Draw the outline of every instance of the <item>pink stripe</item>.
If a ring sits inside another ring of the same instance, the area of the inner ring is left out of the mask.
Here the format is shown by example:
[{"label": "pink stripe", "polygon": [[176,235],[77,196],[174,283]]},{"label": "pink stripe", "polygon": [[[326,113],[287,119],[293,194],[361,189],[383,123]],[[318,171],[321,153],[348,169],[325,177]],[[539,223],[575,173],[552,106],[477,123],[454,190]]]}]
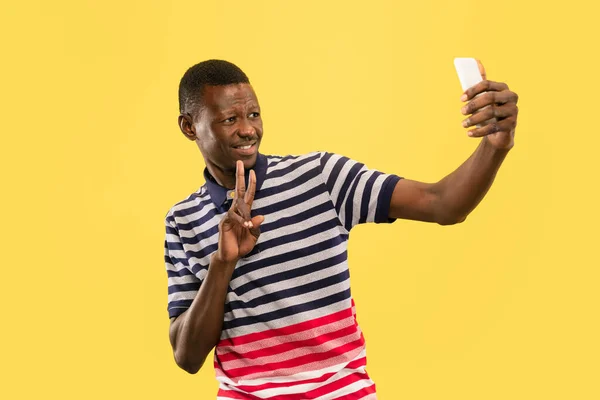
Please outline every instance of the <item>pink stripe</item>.
[{"label": "pink stripe", "polygon": [[359,329],[354,318],[349,315],[347,318],[316,327],[307,331],[295,332],[288,335],[269,338],[237,346],[221,346],[216,349],[216,356],[222,361],[226,361],[237,358],[255,358],[260,355],[253,355],[256,350],[265,351],[271,349],[271,354],[286,351],[286,343],[297,347],[301,342],[337,331],[347,327],[352,327],[356,330]]},{"label": "pink stripe", "polygon": [[[334,331],[323,334],[319,332],[314,332],[314,336],[310,334],[309,339],[293,341],[287,341],[299,335],[290,335],[290,337],[280,337],[284,343],[279,342],[279,344],[273,346],[260,348],[256,350],[245,353],[240,348],[239,352],[231,352],[221,355],[216,354],[221,363],[236,361],[246,363],[251,363],[263,357],[271,357],[282,353],[303,351],[303,349],[308,349],[308,351],[315,351],[314,347],[318,347],[336,339],[350,335],[359,335],[356,325],[350,325]],[[334,325],[335,328],[337,324],[331,324],[327,326]]]},{"label": "pink stripe", "polygon": [[302,400],[306,398],[311,399],[318,398],[325,395],[350,385],[356,382],[363,380],[369,380],[368,374],[357,373],[359,374],[352,374],[316,389],[310,391],[305,394],[298,395],[297,399]]},{"label": "pink stripe", "polygon": [[[318,378],[284,382],[274,383],[267,383],[253,386],[247,385],[235,386],[240,390],[246,392],[254,392],[263,390],[276,388],[293,386],[314,383],[324,382],[339,372],[330,372],[332,373],[327,373],[322,376]],[[362,357],[351,362],[339,370],[353,370],[365,367],[366,363],[366,358]]]},{"label": "pink stripe", "polygon": [[[267,397],[259,397],[249,393],[241,393],[236,391],[226,390],[219,390],[219,395],[223,394],[231,397],[235,399],[245,399],[284,400],[301,400],[316,399],[359,381],[363,380],[367,380],[370,378],[365,374],[352,374],[313,390],[307,392],[291,394],[278,395]],[[352,396],[360,392],[365,389],[362,389],[354,393],[346,395],[342,398],[347,399],[357,399],[361,397],[345,397],[348,396]]]},{"label": "pink stripe", "polygon": [[281,362],[270,363],[258,366],[251,366],[234,369],[226,369],[224,372],[216,361],[215,364],[215,371],[217,375],[225,375],[231,379],[238,379],[242,378],[248,380],[269,377],[279,377],[288,376],[303,372],[314,370],[323,369],[346,362],[355,358],[364,349],[364,340],[361,333],[361,337],[355,341],[322,353],[311,353],[294,359]]},{"label": "pink stripe", "polygon": [[343,395],[332,400],[376,400],[376,394],[375,396],[376,391],[375,384],[368,387],[363,388],[353,393]]},{"label": "pink stripe", "polygon": [[217,348],[222,347],[233,347],[265,339],[267,339],[279,336],[285,336],[308,330],[337,321],[342,320],[350,316],[353,316],[352,309],[350,308],[335,313],[311,320],[276,329],[272,329],[260,332],[253,333],[232,338],[223,339],[217,344]]},{"label": "pink stripe", "polygon": [[293,347],[287,351],[276,354],[266,354],[257,359],[248,359],[242,358],[224,362],[218,358],[218,362],[224,370],[229,371],[241,368],[250,367],[257,367],[274,363],[281,363],[308,356],[315,354],[326,353],[331,350],[356,341],[360,340],[361,334],[351,327],[349,327],[347,332],[342,331],[345,335],[340,337],[330,336],[329,335],[317,338],[316,344],[311,347],[304,346],[300,347]]}]

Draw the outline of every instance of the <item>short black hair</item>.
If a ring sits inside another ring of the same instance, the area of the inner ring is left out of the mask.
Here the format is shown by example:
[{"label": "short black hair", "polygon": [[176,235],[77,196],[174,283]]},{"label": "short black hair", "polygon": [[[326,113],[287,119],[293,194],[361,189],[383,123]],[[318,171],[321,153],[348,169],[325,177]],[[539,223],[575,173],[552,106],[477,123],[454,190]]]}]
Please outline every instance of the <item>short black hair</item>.
[{"label": "short black hair", "polygon": [[222,60],[211,59],[199,63],[188,69],[181,79],[179,87],[179,101],[180,113],[189,113],[194,115],[201,105],[202,97],[205,86],[221,86],[233,84],[250,83],[248,78],[244,72],[238,67],[230,62]]}]

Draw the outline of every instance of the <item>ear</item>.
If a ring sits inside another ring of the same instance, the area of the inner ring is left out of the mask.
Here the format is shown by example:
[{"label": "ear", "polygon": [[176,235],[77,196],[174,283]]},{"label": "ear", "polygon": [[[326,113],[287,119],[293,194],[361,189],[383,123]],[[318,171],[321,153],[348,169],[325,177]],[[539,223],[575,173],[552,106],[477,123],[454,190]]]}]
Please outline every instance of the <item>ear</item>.
[{"label": "ear", "polygon": [[186,113],[184,114],[180,114],[178,118],[178,124],[184,136],[190,140],[195,141],[197,138],[194,128],[193,120],[190,114]]},{"label": "ear", "polygon": [[483,80],[487,80],[486,73],[485,69],[483,65],[479,59],[476,60],[479,68],[479,70]]}]

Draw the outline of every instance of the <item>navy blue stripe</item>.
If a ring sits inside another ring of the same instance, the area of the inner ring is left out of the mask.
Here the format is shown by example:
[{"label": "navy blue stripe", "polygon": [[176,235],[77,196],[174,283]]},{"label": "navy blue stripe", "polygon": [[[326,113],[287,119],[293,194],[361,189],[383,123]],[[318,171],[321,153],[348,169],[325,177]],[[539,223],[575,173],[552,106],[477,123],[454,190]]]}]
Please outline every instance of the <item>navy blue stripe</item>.
[{"label": "navy blue stripe", "polygon": [[[187,258],[192,258],[192,257],[201,259],[211,254],[218,249],[218,242],[216,242],[211,245],[207,245],[202,247],[201,249],[197,251],[187,250],[185,253]],[[214,231],[216,235],[218,232],[218,225],[214,225],[216,226],[210,230]],[[187,239],[192,240],[192,237]]]},{"label": "navy blue stripe", "polygon": [[198,291],[200,287],[201,283],[202,282],[197,282],[193,283],[179,284],[169,286],[168,289],[168,294],[171,294],[179,292],[196,291]]},{"label": "navy blue stripe", "polygon": [[336,201],[335,207],[338,212],[341,212],[341,207],[347,195],[348,188],[356,177],[363,165],[359,163],[355,163],[351,168],[346,177],[342,185],[337,198]]},{"label": "navy blue stripe", "polygon": [[269,159],[270,163],[268,161],[268,168],[271,168],[277,165],[282,162],[288,161],[289,160],[293,160],[298,158],[301,156],[295,156],[290,155],[282,157],[280,160],[275,161],[271,159],[274,158],[280,158],[277,156],[268,156],[267,158]]},{"label": "navy blue stripe", "polygon": [[165,240],[165,248],[167,252],[172,251],[184,251],[182,244],[178,242],[174,242],[168,241]]},{"label": "navy blue stripe", "polygon": [[[201,211],[204,207],[209,205],[212,204],[212,200],[209,198],[197,202],[199,203],[191,207],[174,211],[174,215],[177,217],[184,217],[191,214]],[[200,199],[197,196],[196,199]]]},{"label": "navy blue stripe", "polygon": [[315,272],[323,270],[342,263],[347,260],[347,252],[344,251],[337,255],[308,265],[297,268],[280,272],[257,279],[248,282],[240,286],[233,291],[237,294],[236,295],[240,296],[254,289],[282,281],[298,278]]},{"label": "navy blue stripe", "polygon": [[321,173],[322,173],[327,163],[333,154],[328,152],[324,152],[326,153],[322,153],[321,160],[320,159],[321,169]]},{"label": "navy blue stripe", "polygon": [[278,310],[259,315],[240,318],[230,321],[224,321],[223,325],[223,329],[230,329],[242,326],[259,323],[263,323],[308,311],[316,310],[347,299],[350,297],[350,289],[348,289],[329,296],[302,304],[298,304]]},{"label": "navy blue stripe", "polygon": [[308,219],[332,209],[332,204],[328,199],[325,202],[314,207],[308,209],[297,214],[288,217],[284,217],[274,222],[268,223],[264,223],[260,228],[262,233],[263,233],[286,226],[295,224],[299,221],[304,221]]},{"label": "navy blue stripe", "polygon": [[166,225],[166,234],[178,235],[178,230],[169,225]]},{"label": "navy blue stripe", "polygon": [[[335,216],[330,219],[309,227],[307,229],[295,232],[285,235],[273,238],[273,239],[260,243],[260,251],[264,251],[271,248],[304,239],[327,231],[334,228],[339,225],[339,220]],[[300,222],[302,220],[298,220],[296,223]]]},{"label": "navy blue stripe", "polygon": [[196,276],[200,271],[204,270],[208,270],[208,264],[204,265],[205,264],[199,264],[197,263],[193,265],[191,270]]},{"label": "navy blue stripe", "polygon": [[276,265],[289,261],[308,256],[321,251],[329,249],[330,250],[334,247],[347,240],[347,236],[340,235],[315,244],[313,245],[287,252],[288,253],[279,254],[266,258],[262,258],[239,267],[234,270],[231,280],[248,273],[264,267]]},{"label": "navy blue stripe", "polygon": [[377,209],[375,215],[375,222],[378,223],[393,222],[394,219],[389,218],[389,212],[392,195],[395,188],[396,184],[401,178],[397,176],[393,175],[389,175],[385,180],[380,191],[377,201]]},{"label": "navy blue stripe", "polygon": [[169,303],[167,308],[169,314],[169,318],[173,318],[178,316],[180,315],[188,309],[191,305],[193,300],[182,300],[178,301],[173,301]]},{"label": "navy blue stripe", "polygon": [[[332,206],[331,202],[327,201],[326,202],[297,214],[282,218],[274,222],[261,225],[261,232],[264,233],[276,229],[282,228],[293,225],[330,210]],[[181,237],[180,240],[189,245],[195,245],[199,243],[201,239],[206,239],[218,234],[218,225],[216,225],[201,234],[193,237]],[[200,251],[186,251],[186,256],[191,257],[202,258],[217,250],[218,245],[215,241],[215,244],[203,247]],[[260,242],[251,253],[247,255],[249,257],[259,250],[265,250],[273,246],[268,244],[271,241]],[[251,215],[259,215],[260,210],[254,210]],[[336,217],[336,223],[340,222]]]},{"label": "navy blue stripe", "polygon": [[307,171],[301,175],[292,180],[276,186],[271,187],[266,189],[262,189],[256,193],[255,199],[258,199],[278,194],[282,194],[287,191],[300,186],[313,179],[319,175],[319,169],[317,165],[315,167]]},{"label": "navy blue stripe", "polygon": [[184,244],[193,245],[197,245],[202,239],[206,239],[210,238],[214,235],[218,234],[218,223],[205,231],[202,232],[191,237],[181,237],[180,239]]},{"label": "navy blue stripe", "polygon": [[280,202],[274,203],[252,211],[252,215],[265,215],[273,213],[284,209],[289,208],[307,201],[312,199],[320,194],[322,194],[325,188],[321,185],[317,185],[317,186],[305,192]]},{"label": "navy blue stripe", "polygon": [[367,181],[364,187],[361,202],[361,204],[359,224],[368,222],[367,221],[369,211],[368,207],[370,202],[371,195],[374,183],[379,175],[382,173],[373,172]]},{"label": "navy blue stripe", "polygon": [[352,228],[353,215],[354,201],[355,193],[359,182],[362,176],[366,171],[360,171],[356,177],[349,192],[346,200],[344,220],[344,224],[347,231],[350,231]]},{"label": "navy blue stripe", "polygon": [[216,209],[212,209],[199,219],[191,221],[187,223],[179,223],[178,226],[179,230],[192,230],[192,229],[200,226],[211,219],[216,215],[218,215],[218,213]]},{"label": "navy blue stripe", "polygon": [[229,302],[229,310],[254,308],[258,306],[275,302],[284,299],[305,294],[334,285],[345,281],[349,279],[349,272],[346,268],[346,270],[336,274],[317,281],[313,281],[306,284],[274,292],[255,298],[248,302],[241,301],[241,300]]},{"label": "navy blue stripe", "polygon": [[270,179],[282,177],[291,172],[306,164],[311,162],[319,158],[319,154],[306,158],[281,169],[273,171],[267,174],[265,179]]},{"label": "navy blue stripe", "polygon": [[337,160],[330,173],[327,180],[326,185],[329,193],[332,193],[335,184],[337,180],[341,170],[342,169],[344,164],[349,160],[345,157],[341,157],[341,158]]},{"label": "navy blue stripe", "polygon": [[[179,277],[194,275],[188,268],[182,268],[176,271],[168,269],[167,270],[167,276],[168,278]],[[167,262],[171,263],[170,261]]]},{"label": "navy blue stripe", "polygon": [[203,197],[207,197],[205,195],[201,197],[198,193],[193,193],[184,200],[181,201],[177,203],[171,208],[170,212],[175,213],[179,212],[174,210],[175,209],[185,205],[187,204],[185,203],[196,202]]}]

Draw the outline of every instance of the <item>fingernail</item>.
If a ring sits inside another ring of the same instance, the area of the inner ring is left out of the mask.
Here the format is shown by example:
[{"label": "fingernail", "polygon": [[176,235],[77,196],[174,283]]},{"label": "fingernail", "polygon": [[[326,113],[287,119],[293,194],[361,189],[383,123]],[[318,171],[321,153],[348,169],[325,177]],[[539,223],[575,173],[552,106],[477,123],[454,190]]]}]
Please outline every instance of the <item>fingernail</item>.
[{"label": "fingernail", "polygon": [[460,100],[464,102],[465,101],[469,98],[468,97],[466,94],[463,94],[460,99]]},{"label": "fingernail", "polygon": [[462,122],[462,126],[466,128],[467,126],[468,128],[469,123],[469,119],[467,119]]},{"label": "fingernail", "polygon": [[467,133],[469,137],[473,137],[474,134],[473,131],[470,131]]},{"label": "fingernail", "polygon": [[461,112],[462,114],[466,114],[467,110],[467,107],[465,106],[461,108]]}]

